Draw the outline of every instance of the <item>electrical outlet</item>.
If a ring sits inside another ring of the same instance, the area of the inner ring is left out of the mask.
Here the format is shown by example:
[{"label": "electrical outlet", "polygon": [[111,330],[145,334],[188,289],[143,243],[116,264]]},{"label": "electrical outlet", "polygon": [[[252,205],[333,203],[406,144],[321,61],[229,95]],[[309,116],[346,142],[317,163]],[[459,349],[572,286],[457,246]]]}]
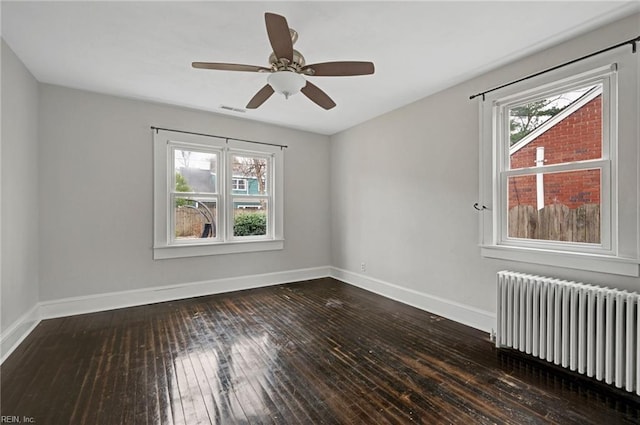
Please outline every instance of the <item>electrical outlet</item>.
[{"label": "electrical outlet", "polygon": [[361,272],[366,272],[366,263],[362,262],[360,266]]}]

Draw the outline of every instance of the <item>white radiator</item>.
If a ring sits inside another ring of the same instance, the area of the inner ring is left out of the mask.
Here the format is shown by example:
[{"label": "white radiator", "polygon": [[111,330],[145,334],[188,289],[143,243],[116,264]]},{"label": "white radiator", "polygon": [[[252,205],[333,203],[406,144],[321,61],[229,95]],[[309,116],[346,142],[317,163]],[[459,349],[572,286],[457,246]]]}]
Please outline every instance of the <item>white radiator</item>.
[{"label": "white radiator", "polygon": [[500,271],[498,277],[496,346],[516,349],[630,392],[640,395],[640,317],[638,313],[640,295],[626,291],[509,271]]}]

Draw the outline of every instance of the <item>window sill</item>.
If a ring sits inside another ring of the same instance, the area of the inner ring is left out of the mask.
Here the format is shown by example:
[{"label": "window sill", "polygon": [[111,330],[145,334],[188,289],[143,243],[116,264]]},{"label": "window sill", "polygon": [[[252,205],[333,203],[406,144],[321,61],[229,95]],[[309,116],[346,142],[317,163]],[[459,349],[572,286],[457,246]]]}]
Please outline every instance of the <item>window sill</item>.
[{"label": "window sill", "polygon": [[633,259],[593,254],[575,253],[560,251],[542,250],[530,248],[492,245],[481,246],[481,254],[483,257],[560,267],[612,274],[636,277],[640,276],[639,260]]},{"label": "window sill", "polygon": [[239,253],[244,253],[265,251],[280,250],[284,248],[284,240],[272,240],[250,241],[213,244],[158,246],[154,247],[154,260],[191,257],[217,255]]}]

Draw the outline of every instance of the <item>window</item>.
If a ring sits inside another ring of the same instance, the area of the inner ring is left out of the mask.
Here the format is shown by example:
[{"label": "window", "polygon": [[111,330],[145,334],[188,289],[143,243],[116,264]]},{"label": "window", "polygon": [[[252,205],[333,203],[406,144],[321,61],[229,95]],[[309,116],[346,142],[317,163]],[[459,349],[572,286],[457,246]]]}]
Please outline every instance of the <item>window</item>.
[{"label": "window", "polygon": [[241,142],[212,137],[161,130],[154,132],[154,192],[155,196],[154,227],[154,255],[156,259],[282,249],[282,152],[279,147]]},{"label": "window", "polygon": [[[549,77],[544,81],[516,86],[486,99],[481,106],[482,135],[481,158],[481,199],[488,208],[481,217],[481,238],[482,254],[488,257],[632,275],[638,275],[637,249],[629,250],[632,255],[625,255],[620,251],[619,190],[618,90],[618,73],[614,64],[558,78]],[[633,224],[634,233],[632,239],[637,241],[637,224]],[[628,163],[625,167],[638,167]]]},{"label": "window", "polygon": [[615,224],[611,218],[611,158],[610,154],[611,134],[603,129],[609,129],[610,114],[616,109],[610,103],[610,78],[607,74],[592,81],[580,81],[539,93],[518,94],[495,104],[497,128],[496,135],[499,156],[496,168],[496,178],[498,182],[500,231],[499,242],[505,245],[550,247],[554,245],[563,250],[580,251],[609,252],[611,248],[611,226]]},{"label": "window", "polygon": [[246,192],[247,190],[247,180],[242,178],[233,178],[232,181],[232,190],[235,192]]}]

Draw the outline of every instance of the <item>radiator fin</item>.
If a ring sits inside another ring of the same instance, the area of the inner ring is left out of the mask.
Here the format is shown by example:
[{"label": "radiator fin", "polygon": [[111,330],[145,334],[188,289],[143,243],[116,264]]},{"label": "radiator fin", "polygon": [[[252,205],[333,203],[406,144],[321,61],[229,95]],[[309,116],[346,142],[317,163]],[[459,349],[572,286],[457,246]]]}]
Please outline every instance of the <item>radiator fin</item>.
[{"label": "radiator fin", "polygon": [[498,272],[496,347],[512,348],[622,389],[640,395],[640,319],[639,308],[640,296],[636,293],[604,287],[509,271]]}]

